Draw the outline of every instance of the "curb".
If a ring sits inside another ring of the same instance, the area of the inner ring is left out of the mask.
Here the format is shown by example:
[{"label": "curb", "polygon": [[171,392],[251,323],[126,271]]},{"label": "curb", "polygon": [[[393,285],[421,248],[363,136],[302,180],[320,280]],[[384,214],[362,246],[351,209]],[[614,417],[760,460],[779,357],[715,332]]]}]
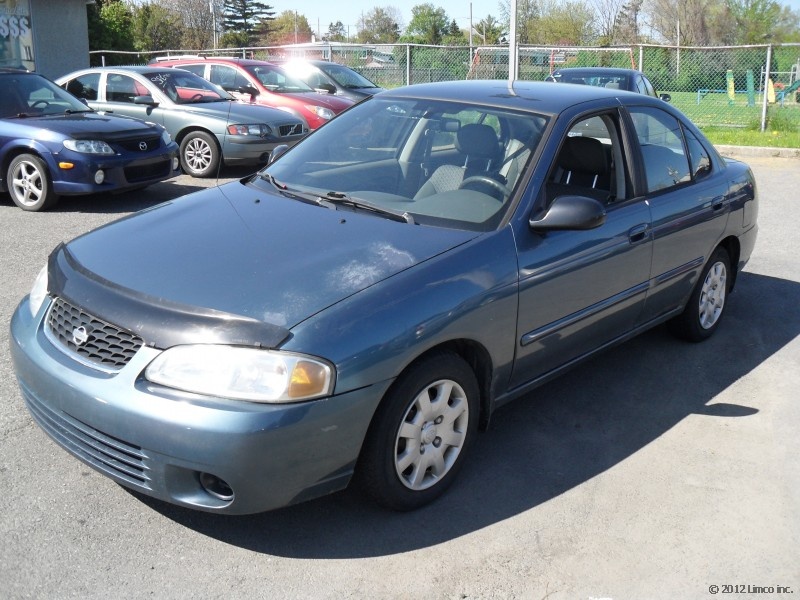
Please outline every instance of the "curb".
[{"label": "curb", "polygon": [[716,145],[714,146],[723,156],[734,157],[764,157],[787,158],[800,158],[800,149],[795,148],[762,147],[750,146]]}]

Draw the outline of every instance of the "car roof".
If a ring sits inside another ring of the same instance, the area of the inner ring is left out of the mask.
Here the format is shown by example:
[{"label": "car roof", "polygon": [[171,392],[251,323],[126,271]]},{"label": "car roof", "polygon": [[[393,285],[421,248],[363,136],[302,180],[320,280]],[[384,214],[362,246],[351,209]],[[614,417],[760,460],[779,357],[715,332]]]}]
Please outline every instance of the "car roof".
[{"label": "car roof", "polygon": [[511,84],[504,80],[458,80],[445,82],[418,84],[397,88],[382,92],[379,97],[384,100],[395,98],[421,98],[459,102],[473,102],[480,105],[550,114],[557,114],[569,107],[577,104],[602,100],[629,98],[639,104],[652,104],[663,108],[663,102],[645,95],[619,90],[613,90],[592,86],[573,86],[557,85],[551,82],[515,81]]},{"label": "car roof", "polygon": [[70,76],[77,74],[75,73],[98,72],[128,72],[144,74],[160,71],[169,72],[173,71],[168,67],[159,67],[156,65],[148,65],[144,66],[140,65],[128,65],[124,66],[91,67],[74,72]]},{"label": "car roof", "polygon": [[608,75],[617,75],[621,76],[625,75],[630,76],[635,74],[642,75],[644,74],[639,71],[634,69],[611,67],[567,67],[563,68],[554,69],[554,73],[575,74],[585,74],[589,75],[593,74],[597,75],[601,74]]},{"label": "car roof", "polygon": [[165,58],[161,59],[156,62],[150,64],[151,68],[161,63],[172,64],[186,64],[191,63],[193,64],[205,62],[212,63],[214,62],[228,64],[235,64],[244,66],[248,66],[252,65],[257,66],[261,65],[280,66],[272,62],[256,59],[252,59],[232,57],[199,56],[189,57],[185,57]]}]

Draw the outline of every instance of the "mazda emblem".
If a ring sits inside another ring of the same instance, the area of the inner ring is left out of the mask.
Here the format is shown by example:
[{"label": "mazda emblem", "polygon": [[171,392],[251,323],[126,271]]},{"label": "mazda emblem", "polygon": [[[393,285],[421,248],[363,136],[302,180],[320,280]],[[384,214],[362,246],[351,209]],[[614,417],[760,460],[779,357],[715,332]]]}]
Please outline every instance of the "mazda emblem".
[{"label": "mazda emblem", "polygon": [[87,342],[89,338],[89,333],[85,327],[81,326],[76,328],[72,331],[72,339],[73,343],[77,346],[81,346]]},{"label": "mazda emblem", "polygon": [[148,146],[147,142],[143,141],[139,143],[139,149],[142,151],[146,151],[148,148]]}]

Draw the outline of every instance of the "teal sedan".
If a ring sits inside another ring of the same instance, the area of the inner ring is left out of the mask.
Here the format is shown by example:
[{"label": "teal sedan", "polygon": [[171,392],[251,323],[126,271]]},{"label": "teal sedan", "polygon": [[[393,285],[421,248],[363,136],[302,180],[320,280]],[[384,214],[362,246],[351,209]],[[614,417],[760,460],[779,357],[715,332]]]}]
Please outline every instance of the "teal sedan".
[{"label": "teal sedan", "polygon": [[382,506],[408,511],[440,498],[456,479],[478,434],[497,408],[515,399],[533,400],[536,387],[608,348],[662,323],[687,342],[703,342],[721,326],[738,276],[751,255],[757,235],[758,200],[753,175],[747,164],[723,158],[682,113],[657,98],[600,88],[524,82],[464,81],[410,86],[369,97],[293,147],[274,150],[272,163],[252,176],[178,199],[106,226],[57,247],[11,320],[11,354],[22,394],[33,418],[56,442],[80,460],[123,485],[166,502],[209,512],[240,514],[270,510],[340,490],[353,482]]}]

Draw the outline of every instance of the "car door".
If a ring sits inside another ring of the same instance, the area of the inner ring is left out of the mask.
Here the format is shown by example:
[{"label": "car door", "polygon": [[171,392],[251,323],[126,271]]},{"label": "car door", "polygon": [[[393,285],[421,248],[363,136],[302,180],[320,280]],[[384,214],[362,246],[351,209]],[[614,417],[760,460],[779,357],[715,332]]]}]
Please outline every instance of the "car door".
[{"label": "car door", "polygon": [[105,80],[101,79],[101,93],[97,101],[90,103],[91,107],[101,110],[110,111],[115,114],[132,117],[163,124],[161,117],[154,113],[153,106],[146,104],[135,104],[135,98],[153,94],[152,90],[128,74],[122,73],[109,72],[105,74]]},{"label": "car door", "polygon": [[652,211],[653,256],[652,281],[642,318],[644,322],[657,318],[680,307],[689,295],[703,266],[724,232],[730,207],[727,196],[727,180],[719,172],[723,166],[712,162],[710,155],[696,136],[671,113],[653,106],[630,107],[631,118],[640,149],[644,192]]},{"label": "car door", "polygon": [[[590,352],[623,336],[634,328],[644,305],[650,272],[652,241],[650,234],[650,211],[645,199],[634,196],[627,149],[622,142],[620,113],[616,110],[576,119],[562,139],[551,140],[544,154],[555,156],[546,183],[542,185],[537,204],[543,213],[560,196],[571,195],[588,196],[603,202],[606,210],[605,222],[594,229],[534,232],[525,224],[517,230],[519,266],[519,302],[517,352],[511,384],[514,388],[571,363]],[[595,174],[581,172],[581,166],[601,171]],[[566,158],[572,145],[575,156]],[[605,155],[605,159],[597,155],[598,147]],[[575,138],[581,138],[581,144],[572,144]]]}]

